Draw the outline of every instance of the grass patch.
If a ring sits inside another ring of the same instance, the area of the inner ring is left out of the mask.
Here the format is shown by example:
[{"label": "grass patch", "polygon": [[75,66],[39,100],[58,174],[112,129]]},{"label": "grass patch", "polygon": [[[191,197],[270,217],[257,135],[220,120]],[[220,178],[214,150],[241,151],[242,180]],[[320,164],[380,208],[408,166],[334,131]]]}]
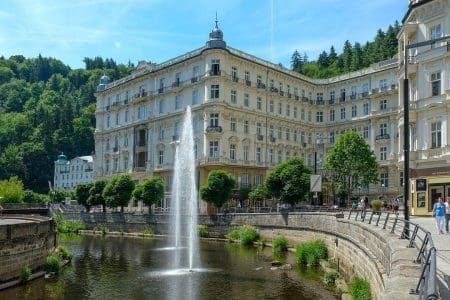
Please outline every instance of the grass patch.
[{"label": "grass patch", "polygon": [[287,238],[283,236],[279,236],[272,241],[272,246],[273,252],[284,252],[288,250],[288,243]]},{"label": "grass patch", "polygon": [[358,277],[354,277],[349,283],[348,286],[348,290],[352,298],[352,299],[363,300],[370,300],[372,299],[370,285],[367,280]]},{"label": "grass patch", "polygon": [[28,265],[25,265],[21,268],[19,277],[21,282],[27,282],[29,279],[31,275],[31,271]]},{"label": "grass patch", "polygon": [[102,232],[103,235],[106,235],[109,231],[108,227],[105,225],[99,225],[95,227],[94,226],[94,231],[98,231]]},{"label": "grass patch", "polygon": [[61,260],[60,256],[54,254],[50,254],[52,255],[47,256],[46,262],[44,266],[44,268],[46,271],[47,272],[54,272],[55,274],[59,274],[61,270]]},{"label": "grass patch", "polygon": [[60,259],[67,260],[71,260],[73,255],[72,254],[65,245],[59,245],[57,249],[58,255],[62,258]]},{"label": "grass patch", "polygon": [[328,272],[330,273],[326,273],[324,277],[324,282],[328,285],[335,285],[336,280],[339,276],[339,273],[335,272]]},{"label": "grass patch", "polygon": [[320,259],[326,259],[328,256],[328,251],[325,244],[323,240],[318,240],[310,242],[298,244],[296,248],[296,259],[298,263],[309,266],[314,267],[319,265]]},{"label": "grass patch", "polygon": [[54,215],[54,219],[57,227],[57,231],[61,233],[76,233],[80,230],[86,229],[86,226],[84,222],[79,220],[65,220],[61,213],[55,213]]},{"label": "grass patch", "polygon": [[142,233],[146,235],[153,235],[154,233],[154,232],[150,227],[146,227],[148,228],[144,229]]},{"label": "grass patch", "polygon": [[239,240],[241,244],[246,245],[250,245],[254,242],[258,240],[259,236],[259,235],[255,227],[250,225],[242,225],[242,226],[232,229],[226,236],[227,239],[232,240]]},{"label": "grass patch", "polygon": [[198,233],[199,236],[203,238],[205,238],[209,237],[209,233],[208,228],[206,225],[199,224],[197,227]]}]

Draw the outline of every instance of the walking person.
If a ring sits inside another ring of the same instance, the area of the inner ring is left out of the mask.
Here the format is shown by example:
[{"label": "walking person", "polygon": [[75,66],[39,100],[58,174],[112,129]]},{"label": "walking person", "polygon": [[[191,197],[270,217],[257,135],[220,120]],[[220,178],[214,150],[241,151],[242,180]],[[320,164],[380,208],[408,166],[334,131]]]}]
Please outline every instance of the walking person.
[{"label": "walking person", "polygon": [[361,215],[361,219],[363,219],[364,220],[366,212],[366,207],[367,209],[366,204],[365,197],[362,197],[360,201]]},{"label": "walking person", "polygon": [[399,206],[399,201],[398,197],[396,197],[393,202],[393,210],[395,214],[398,214]]},{"label": "walking person", "polygon": [[443,201],[442,197],[439,197],[438,200],[439,201],[435,203],[433,207],[433,215],[435,218],[437,232],[438,234],[442,234],[444,233],[443,230],[444,225],[445,215],[446,208],[443,202]]},{"label": "walking person", "polygon": [[449,229],[450,213],[450,197],[447,197],[446,199],[447,201],[445,203],[445,224],[446,232],[449,233]]}]

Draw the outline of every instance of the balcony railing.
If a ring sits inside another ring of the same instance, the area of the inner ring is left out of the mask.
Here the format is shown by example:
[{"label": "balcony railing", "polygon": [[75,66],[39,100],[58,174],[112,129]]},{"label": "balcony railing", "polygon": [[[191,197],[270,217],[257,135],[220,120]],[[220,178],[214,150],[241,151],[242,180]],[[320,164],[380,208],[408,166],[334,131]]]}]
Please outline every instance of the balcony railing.
[{"label": "balcony railing", "polygon": [[142,146],[146,146],[146,142],[144,140],[140,140],[137,142],[137,146],[142,147]]},{"label": "balcony railing", "polygon": [[281,91],[280,89],[279,94],[280,96],[284,96],[284,91]]},{"label": "balcony railing", "polygon": [[208,72],[210,76],[220,76],[221,74],[221,70],[213,69],[214,70],[209,70],[209,72]]},{"label": "balcony railing", "polygon": [[218,133],[222,132],[222,127],[220,126],[209,126],[206,128],[206,132],[211,133]]},{"label": "balcony railing", "polygon": [[118,147],[113,147],[113,152],[118,152]]},{"label": "balcony railing", "polygon": [[257,84],[257,88],[265,89],[266,87],[264,83],[258,82]]},{"label": "balcony railing", "polygon": [[270,91],[276,93],[278,93],[278,89],[274,87],[270,87]]},{"label": "balcony railing", "polygon": [[179,136],[180,135],[173,135],[172,138],[173,141],[178,141],[180,139]]},{"label": "balcony railing", "polygon": [[356,94],[352,94],[350,97],[351,100],[355,100],[356,98]]},{"label": "balcony railing", "polygon": [[236,76],[232,75],[231,78],[232,81],[237,83],[238,81],[239,83],[239,78]]},{"label": "balcony railing", "polygon": [[263,137],[264,139],[263,135],[259,134],[257,136],[257,140],[259,141],[263,141]]},{"label": "balcony railing", "polygon": [[299,100],[301,98],[297,95],[295,95],[295,100]]},{"label": "balcony railing", "polygon": [[276,140],[277,139],[273,136],[269,136],[269,138],[270,142],[274,143]]},{"label": "balcony railing", "polygon": [[390,139],[390,135],[388,134],[379,134],[381,135],[377,135],[375,138],[375,140],[381,140]]},{"label": "balcony railing", "polygon": [[164,89],[164,87],[160,87],[158,90],[158,93],[163,93]]},{"label": "balcony railing", "polygon": [[251,81],[250,80],[246,80],[245,83],[247,86],[251,86]]},{"label": "balcony railing", "polygon": [[191,83],[194,83],[198,81],[198,77],[192,77],[191,79]]},{"label": "balcony railing", "polygon": [[172,87],[179,87],[180,85],[180,81],[178,80],[172,83]]},{"label": "balcony railing", "polygon": [[335,100],[334,102],[334,99],[330,99],[328,102],[328,104],[334,104]]}]

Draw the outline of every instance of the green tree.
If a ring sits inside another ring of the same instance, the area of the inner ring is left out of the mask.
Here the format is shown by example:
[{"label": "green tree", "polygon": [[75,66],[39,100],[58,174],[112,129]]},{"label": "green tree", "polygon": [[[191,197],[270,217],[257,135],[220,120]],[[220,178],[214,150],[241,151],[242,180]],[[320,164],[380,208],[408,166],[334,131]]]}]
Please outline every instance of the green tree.
[{"label": "green tree", "polygon": [[270,195],[266,185],[265,184],[261,184],[257,186],[249,193],[249,195],[248,196],[250,201],[254,203],[257,202],[261,202],[268,198]]},{"label": "green tree", "polygon": [[267,176],[266,181],[267,188],[271,194],[280,199],[280,201],[293,205],[298,202],[305,200],[309,192],[309,187],[311,170],[305,166],[302,158],[298,157],[293,157],[288,160],[277,165]]},{"label": "green tree", "polygon": [[351,65],[351,70],[353,71],[361,69],[363,65],[363,54],[362,49],[360,44],[356,42],[354,45],[353,49]]},{"label": "green tree", "polygon": [[214,170],[209,173],[206,183],[200,188],[200,192],[201,198],[207,202],[212,204],[218,208],[221,208],[225,203],[231,199],[236,182],[232,175],[222,170]]},{"label": "green tree", "polygon": [[144,181],[136,186],[133,192],[133,197],[137,200],[143,201],[144,204],[148,206],[149,212],[150,214],[151,210],[151,206],[161,200],[164,196],[164,184],[160,177],[154,176],[144,180]]},{"label": "green tree", "polygon": [[131,195],[135,187],[135,184],[133,180],[130,175],[126,174],[120,174],[111,178],[106,185],[103,191],[103,196],[105,199],[108,206],[112,208],[121,207],[122,214],[124,210],[124,206],[128,205],[129,201],[130,201]]},{"label": "green tree", "polygon": [[303,64],[303,61],[301,56],[297,50],[295,50],[291,58],[291,67],[293,71],[297,71],[297,72],[301,73],[302,68]]},{"label": "green tree", "polygon": [[88,200],[89,198],[89,194],[90,190],[93,186],[93,184],[91,183],[81,183],[77,185],[75,191],[77,199],[78,204],[80,204],[84,206],[86,209],[88,213],[90,209],[90,204]]},{"label": "green tree", "polygon": [[344,72],[348,72],[351,71],[352,59],[353,52],[353,48],[351,44],[347,39],[344,44],[342,56],[343,66],[343,70]]},{"label": "green tree", "polygon": [[103,198],[103,193],[104,189],[107,184],[107,180],[97,179],[93,184],[89,192],[88,202],[90,206],[102,205],[102,211],[106,213],[106,202],[104,196]]},{"label": "green tree", "polygon": [[19,203],[23,202],[24,194],[24,187],[22,182],[17,176],[13,176],[15,177],[12,177],[7,180],[0,180],[0,203]]},{"label": "green tree", "polygon": [[370,184],[378,182],[378,166],[374,152],[370,148],[362,136],[355,132],[349,131],[341,135],[326,156],[325,169],[331,172],[332,176],[332,183],[337,186],[336,191],[341,189],[346,192],[348,204],[349,204],[353,190]]}]

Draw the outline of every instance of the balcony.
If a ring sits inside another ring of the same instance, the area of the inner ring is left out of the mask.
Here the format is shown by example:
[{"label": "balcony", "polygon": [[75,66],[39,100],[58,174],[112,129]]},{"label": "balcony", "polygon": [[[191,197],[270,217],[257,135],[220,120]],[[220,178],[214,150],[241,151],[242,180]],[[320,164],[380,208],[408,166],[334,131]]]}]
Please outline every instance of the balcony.
[{"label": "balcony", "polygon": [[259,141],[263,141],[263,137],[264,139],[263,135],[259,134],[257,136],[257,140]]},{"label": "balcony", "polygon": [[284,91],[281,91],[280,89],[279,94],[280,96],[284,96]]},{"label": "balcony", "polygon": [[146,146],[146,144],[145,140],[138,140],[137,145],[137,146],[141,147]]},{"label": "balcony", "polygon": [[370,91],[372,92],[370,93],[375,94],[379,92],[379,89],[377,88],[375,88]]},{"label": "balcony", "polygon": [[214,70],[209,70],[209,72],[208,72],[210,76],[220,76],[221,74],[221,70],[213,69]]},{"label": "balcony", "polygon": [[288,93],[287,96],[288,98],[292,98],[292,94],[290,93]]},{"label": "balcony", "polygon": [[174,82],[173,81],[172,86],[173,88],[181,86],[180,85],[180,81],[178,80]]},{"label": "balcony", "polygon": [[160,87],[158,90],[159,95],[160,94],[164,92],[164,87]]},{"label": "balcony", "polygon": [[303,103],[304,102],[309,102],[309,101],[308,97],[301,96],[303,97],[301,97]]},{"label": "balcony", "polygon": [[264,83],[258,82],[257,84],[257,88],[265,89],[266,87]]},{"label": "balcony", "polygon": [[356,98],[356,94],[352,94],[350,97],[351,100],[355,100]]},{"label": "balcony", "polygon": [[295,95],[295,100],[299,100],[301,98],[297,95]]},{"label": "balcony", "polygon": [[222,127],[220,126],[209,126],[206,128],[206,132],[211,133],[221,133],[222,131]]},{"label": "balcony", "polygon": [[237,83],[238,81],[239,83],[239,78],[237,76],[233,75],[232,74],[231,79],[232,81]]},{"label": "balcony", "polygon": [[137,166],[135,167],[134,168],[134,172],[144,172],[146,171],[146,167],[144,166]]},{"label": "balcony", "polygon": [[330,99],[329,101],[328,99],[328,104],[334,104],[335,103],[334,99]]},{"label": "balcony", "polygon": [[324,105],[325,103],[323,99],[317,99],[316,104],[319,105]]},{"label": "balcony", "polygon": [[363,98],[364,97],[368,97],[369,94],[368,91],[366,91],[361,94]]},{"label": "balcony", "polygon": [[390,139],[390,135],[388,134],[380,134],[379,136],[378,134],[375,138],[375,140],[383,140]]},{"label": "balcony", "polygon": [[113,152],[118,152],[118,147],[116,146],[117,147],[113,147]]},{"label": "balcony", "polygon": [[198,82],[198,77],[192,77],[191,79],[191,83],[195,83]]},{"label": "balcony", "polygon": [[173,135],[172,137],[172,141],[179,141],[180,139],[179,135]]},{"label": "balcony", "polygon": [[245,82],[246,86],[250,86],[249,87],[251,86],[251,81],[250,80],[246,80]]},{"label": "balcony", "polygon": [[270,87],[270,91],[276,93],[278,93],[278,89],[274,87]]},{"label": "balcony", "polygon": [[345,95],[341,96],[339,98],[339,102],[345,102]]},{"label": "balcony", "polygon": [[110,105],[107,105],[106,107],[106,111],[109,111],[110,109]]},{"label": "balcony", "polygon": [[270,142],[274,143],[276,140],[277,139],[273,136],[269,136],[269,138]]}]

